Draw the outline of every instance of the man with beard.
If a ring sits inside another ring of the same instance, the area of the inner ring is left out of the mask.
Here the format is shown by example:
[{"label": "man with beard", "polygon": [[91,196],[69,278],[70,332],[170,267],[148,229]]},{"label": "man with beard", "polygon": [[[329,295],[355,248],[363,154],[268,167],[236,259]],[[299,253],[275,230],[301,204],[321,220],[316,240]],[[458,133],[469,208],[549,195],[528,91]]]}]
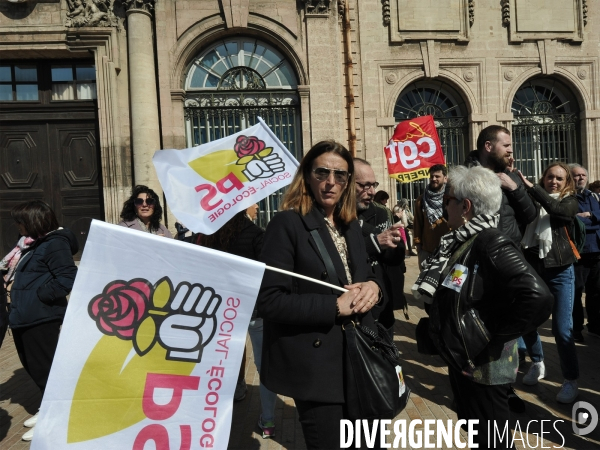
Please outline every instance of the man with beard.
[{"label": "man with beard", "polygon": [[534,220],[538,214],[537,206],[527,192],[520,178],[516,172],[509,170],[513,160],[512,156],[513,152],[510,131],[504,127],[496,125],[486,127],[480,133],[477,140],[477,149],[470,153],[465,162],[468,167],[479,165],[494,171],[501,181],[502,193],[502,203],[499,211],[500,217],[498,228],[511,238],[519,249],[523,231],[526,226]]},{"label": "man with beard", "polygon": [[373,309],[374,316],[388,331],[393,338],[394,309],[404,309],[406,315],[407,309],[406,300],[404,296],[405,246],[400,236],[399,227],[401,223],[393,224],[384,208],[377,207],[374,203],[375,190],[379,184],[375,179],[374,171],[366,160],[354,157],[355,184],[356,190],[357,214],[365,241],[368,257],[378,279],[383,287],[384,300]]},{"label": "man with beard", "polygon": [[421,263],[429,257],[439,245],[441,237],[449,231],[448,225],[443,217],[443,199],[447,177],[447,168],[443,165],[439,164],[431,167],[429,172],[430,182],[424,193],[416,199],[414,210],[414,214],[413,237],[418,256],[419,267],[421,267]]},{"label": "man with beard", "polygon": [[600,337],[600,205],[590,190],[586,189],[588,178],[588,171],[579,164],[570,164],[571,173],[575,182],[579,207],[578,217],[586,226],[586,242],[581,254],[581,258],[575,265],[575,294],[573,312],[573,334],[575,342],[583,342],[584,338],[582,333],[584,318],[582,300],[582,295],[585,287],[586,297],[587,325],[588,333]]}]

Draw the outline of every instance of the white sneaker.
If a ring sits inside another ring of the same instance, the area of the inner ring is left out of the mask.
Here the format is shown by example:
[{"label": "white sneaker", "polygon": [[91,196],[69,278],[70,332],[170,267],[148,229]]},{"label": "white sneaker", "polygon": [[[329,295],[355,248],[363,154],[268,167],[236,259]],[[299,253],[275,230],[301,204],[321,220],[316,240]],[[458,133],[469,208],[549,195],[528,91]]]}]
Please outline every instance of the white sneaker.
[{"label": "white sneaker", "polygon": [[556,397],[557,402],[562,403],[571,403],[577,398],[578,394],[578,389],[577,380],[564,380],[562,387],[560,391]]},{"label": "white sneaker", "polygon": [[39,411],[35,414],[35,415],[25,421],[23,424],[25,427],[30,428],[34,427],[36,424],[38,419]]},{"label": "white sneaker", "polygon": [[22,437],[22,440],[25,441],[31,441],[33,438],[35,428],[31,427]]},{"label": "white sneaker", "polygon": [[545,378],[545,366],[543,361],[535,362],[530,366],[529,370],[522,380],[522,383],[526,385],[533,385],[537,384],[539,380]]}]

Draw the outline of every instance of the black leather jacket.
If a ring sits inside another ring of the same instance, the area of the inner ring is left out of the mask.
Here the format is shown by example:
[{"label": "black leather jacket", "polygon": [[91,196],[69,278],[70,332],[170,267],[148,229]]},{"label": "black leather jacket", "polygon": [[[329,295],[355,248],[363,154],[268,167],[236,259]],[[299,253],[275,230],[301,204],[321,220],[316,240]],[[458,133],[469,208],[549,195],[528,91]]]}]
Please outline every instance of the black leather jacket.
[{"label": "black leather jacket", "polygon": [[[566,266],[574,263],[577,261],[570,244],[565,227],[570,228],[575,216],[578,212],[579,208],[579,204],[577,198],[573,195],[567,196],[560,199],[553,199],[540,185],[535,185],[527,190],[531,197],[541,205],[550,215],[550,220],[552,231],[552,245],[550,251],[543,260],[543,268],[550,268]],[[538,256],[538,246],[533,249],[526,252],[527,258],[534,266],[538,270],[537,264],[541,265],[542,263]]]},{"label": "black leather jacket", "polygon": [[508,237],[496,229],[486,229],[478,234],[465,251],[455,262],[451,260],[446,270],[448,273],[456,263],[468,267],[468,274],[460,293],[440,285],[436,291],[430,311],[430,334],[441,355],[449,365],[460,371],[469,366],[474,367],[490,360],[499,358],[504,343],[530,332],[546,321],[551,313],[554,298],[543,280],[527,262],[522,254]]},{"label": "black leather jacket", "polygon": [[[538,212],[537,206],[529,195],[521,179],[516,173],[506,170],[504,173],[508,175],[518,186],[513,192],[502,188],[502,203],[499,211],[500,217],[500,221],[497,228],[509,237],[519,247],[522,237],[522,233],[527,225],[536,219]],[[480,165],[479,156],[479,152],[476,150],[470,153],[465,161],[465,166],[470,167]]]}]

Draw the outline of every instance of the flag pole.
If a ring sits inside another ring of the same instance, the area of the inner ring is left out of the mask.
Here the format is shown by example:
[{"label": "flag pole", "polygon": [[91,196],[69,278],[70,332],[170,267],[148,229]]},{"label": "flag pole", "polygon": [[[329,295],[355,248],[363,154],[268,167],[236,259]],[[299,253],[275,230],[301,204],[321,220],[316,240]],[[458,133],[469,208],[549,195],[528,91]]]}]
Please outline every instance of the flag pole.
[{"label": "flag pole", "polygon": [[312,278],[288,271],[269,266],[266,266],[266,269],[288,275],[294,277],[302,279],[318,284],[329,287],[336,290],[343,292],[348,292],[348,290],[342,287],[328,283]]}]

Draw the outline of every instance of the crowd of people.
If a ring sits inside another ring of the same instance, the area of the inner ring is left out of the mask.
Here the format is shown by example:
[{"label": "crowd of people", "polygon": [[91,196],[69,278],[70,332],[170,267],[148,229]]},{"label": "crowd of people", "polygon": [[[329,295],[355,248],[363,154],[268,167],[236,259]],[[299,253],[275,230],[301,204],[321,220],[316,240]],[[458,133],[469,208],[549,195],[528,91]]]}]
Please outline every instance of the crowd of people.
[{"label": "crowd of people", "polygon": [[[345,288],[346,292],[267,270],[248,329],[260,381],[261,410],[257,423],[264,439],[275,436],[275,404],[277,393],[291,397],[295,403],[308,449],[339,448],[339,423],[348,416],[343,327],[350,319],[394,338],[395,310],[403,310],[408,318],[405,293],[405,258],[417,255],[420,272],[411,290],[429,316],[416,327],[419,351],[440,355],[447,365],[456,412],[461,419],[483,419],[477,440],[487,443],[487,420],[504,421],[524,406],[512,388],[520,364],[529,356],[531,363],[522,383],[532,386],[545,377],[544,352],[537,328],[552,315],[552,330],[557,346],[563,383],[555,399],[561,403],[573,403],[578,395],[579,365],[575,343],[584,341],[584,294],[588,334],[600,336],[600,203],[593,187],[600,187],[600,181],[588,185],[588,171],[578,164],[550,163],[539,181],[529,179],[514,167],[510,130],[490,125],[479,134],[477,148],[467,156],[464,166],[435,165],[429,169],[429,184],[410,209],[407,198],[388,209],[389,194],[381,189],[369,161],[353,157],[343,145],[333,141],[318,142],[306,153],[286,193],[281,208],[264,230],[255,224],[258,204],[239,212],[213,236],[194,234],[178,223],[175,238],[248,258]],[[0,340],[10,325],[20,361],[40,390],[44,392],[63,319],[77,270],[72,257],[79,250],[74,234],[59,225],[52,209],[42,201],[30,201],[14,207],[11,214],[20,235],[14,248],[0,263],[3,276],[0,315]],[[147,186],[136,186],[124,204],[119,225],[168,238],[173,237],[164,224],[159,195]],[[241,402],[247,394],[242,363],[234,399]],[[27,420],[24,440],[31,440],[38,414]]]}]

